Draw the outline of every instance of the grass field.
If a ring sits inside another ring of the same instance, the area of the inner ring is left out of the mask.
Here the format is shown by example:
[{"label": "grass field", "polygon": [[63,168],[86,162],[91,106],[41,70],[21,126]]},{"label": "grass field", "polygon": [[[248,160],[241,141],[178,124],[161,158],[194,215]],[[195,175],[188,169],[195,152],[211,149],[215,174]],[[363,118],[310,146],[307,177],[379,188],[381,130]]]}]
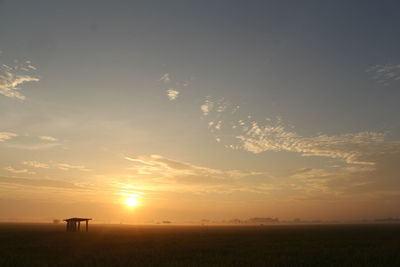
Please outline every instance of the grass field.
[{"label": "grass field", "polygon": [[115,226],[91,225],[90,233],[64,233],[64,225],[26,224],[0,224],[0,266],[400,266],[400,225],[342,225],[284,226],[256,226],[252,227],[242,226],[231,227],[223,226]]}]

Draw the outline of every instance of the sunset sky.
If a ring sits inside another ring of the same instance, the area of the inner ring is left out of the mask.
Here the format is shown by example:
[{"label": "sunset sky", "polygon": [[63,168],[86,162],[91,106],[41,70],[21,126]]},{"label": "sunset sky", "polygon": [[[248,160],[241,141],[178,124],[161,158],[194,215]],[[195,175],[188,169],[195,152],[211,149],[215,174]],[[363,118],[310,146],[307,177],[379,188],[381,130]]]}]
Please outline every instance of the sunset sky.
[{"label": "sunset sky", "polygon": [[278,217],[282,220],[303,219],[341,220],[370,219],[400,216],[400,34],[399,1],[44,1],[2,0],[0,4],[0,221],[48,221],[77,216],[90,217],[99,222],[151,223],[163,220],[178,222],[196,222],[202,219],[222,221],[234,218]]}]

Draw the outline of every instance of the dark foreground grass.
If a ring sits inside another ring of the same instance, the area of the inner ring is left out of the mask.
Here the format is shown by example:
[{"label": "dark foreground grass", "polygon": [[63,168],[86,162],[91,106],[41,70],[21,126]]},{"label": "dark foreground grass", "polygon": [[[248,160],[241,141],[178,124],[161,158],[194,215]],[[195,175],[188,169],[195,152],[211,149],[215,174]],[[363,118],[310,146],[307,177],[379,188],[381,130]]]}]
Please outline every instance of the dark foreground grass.
[{"label": "dark foreground grass", "polygon": [[89,233],[65,233],[63,225],[15,224],[0,224],[0,266],[400,266],[400,225],[359,225],[303,226],[257,226],[253,227],[179,226],[92,226]]}]

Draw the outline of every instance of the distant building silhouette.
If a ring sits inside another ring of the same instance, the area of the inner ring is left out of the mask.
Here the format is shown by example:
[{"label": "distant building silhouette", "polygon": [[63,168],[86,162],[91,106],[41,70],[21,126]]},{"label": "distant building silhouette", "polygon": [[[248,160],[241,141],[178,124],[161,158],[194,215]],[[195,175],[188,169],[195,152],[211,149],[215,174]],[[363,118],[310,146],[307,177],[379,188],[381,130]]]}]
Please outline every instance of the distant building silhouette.
[{"label": "distant building silhouette", "polygon": [[278,218],[260,217],[256,217],[254,218],[250,218],[249,221],[251,223],[278,223],[279,221],[279,219]]},{"label": "distant building silhouette", "polygon": [[66,220],[63,220],[67,222],[66,229],[67,232],[80,232],[80,223],[84,221],[86,222],[86,226],[85,228],[87,233],[88,231],[88,221],[93,219],[89,218],[79,218],[73,217],[75,218],[64,219]]}]

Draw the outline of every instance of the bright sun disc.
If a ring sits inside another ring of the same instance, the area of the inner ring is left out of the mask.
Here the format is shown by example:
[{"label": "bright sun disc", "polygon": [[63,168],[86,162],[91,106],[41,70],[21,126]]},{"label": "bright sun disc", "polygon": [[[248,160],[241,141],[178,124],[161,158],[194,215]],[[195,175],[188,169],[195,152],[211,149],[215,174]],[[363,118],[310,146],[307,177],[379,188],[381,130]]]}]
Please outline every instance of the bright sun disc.
[{"label": "bright sun disc", "polygon": [[126,198],[125,200],[125,204],[129,207],[134,207],[138,204],[138,200],[135,198],[129,197],[131,198]]}]

